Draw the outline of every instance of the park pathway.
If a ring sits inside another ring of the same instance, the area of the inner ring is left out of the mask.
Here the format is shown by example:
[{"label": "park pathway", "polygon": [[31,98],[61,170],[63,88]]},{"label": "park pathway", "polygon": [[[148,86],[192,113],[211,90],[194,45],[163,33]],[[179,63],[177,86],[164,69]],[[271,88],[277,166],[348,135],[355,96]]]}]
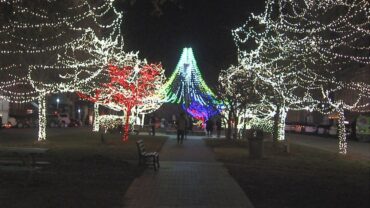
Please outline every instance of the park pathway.
[{"label": "park pathway", "polygon": [[237,183],[229,174],[225,167],[220,163],[216,161],[212,152],[199,137],[190,137],[184,141],[182,145],[178,144],[174,136],[171,136],[164,145],[160,153],[160,159],[161,165],[160,170],[156,172],[152,169],[146,169],[143,175],[134,180],[124,197],[124,207],[133,208],[174,208],[172,207],[181,208],[220,208],[224,207],[231,208],[246,208],[253,207],[248,198]]}]

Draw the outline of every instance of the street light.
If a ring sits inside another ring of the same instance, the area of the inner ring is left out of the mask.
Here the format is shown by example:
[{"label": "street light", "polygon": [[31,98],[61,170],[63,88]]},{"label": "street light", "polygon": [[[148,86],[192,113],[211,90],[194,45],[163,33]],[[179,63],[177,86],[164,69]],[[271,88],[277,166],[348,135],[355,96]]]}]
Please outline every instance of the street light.
[{"label": "street light", "polygon": [[58,98],[56,99],[57,103],[57,110],[59,110],[59,105],[60,99]]},{"label": "street light", "polygon": [[78,116],[80,122],[81,119],[81,109],[79,107],[78,112]]}]

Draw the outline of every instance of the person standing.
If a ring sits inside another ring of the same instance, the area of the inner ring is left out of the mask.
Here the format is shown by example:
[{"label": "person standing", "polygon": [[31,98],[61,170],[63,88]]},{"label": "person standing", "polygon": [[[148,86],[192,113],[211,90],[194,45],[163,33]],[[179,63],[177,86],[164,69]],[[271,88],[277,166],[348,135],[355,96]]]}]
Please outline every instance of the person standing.
[{"label": "person standing", "polygon": [[217,138],[220,138],[222,127],[221,117],[220,119],[219,117],[216,121],[216,128],[217,134]]},{"label": "person standing", "polygon": [[153,114],[150,120],[151,128],[151,132],[153,136],[155,136],[155,132],[156,118],[154,114]]},{"label": "person standing", "polygon": [[187,128],[185,134],[185,139],[187,139],[187,135],[192,132],[193,126],[193,121],[191,116],[190,115],[187,119]]},{"label": "person standing", "polygon": [[177,122],[176,116],[177,115],[173,114],[171,120],[172,118],[171,123],[171,127],[175,127],[176,125],[176,120]]},{"label": "person standing", "polygon": [[185,133],[187,126],[187,119],[184,113],[185,112],[181,112],[179,117],[176,122],[177,134],[177,140],[178,144],[182,144],[184,139]]},{"label": "person standing", "polygon": [[206,126],[207,136],[212,137],[213,130],[213,126],[214,124],[212,120],[213,119],[208,119],[206,122]]}]

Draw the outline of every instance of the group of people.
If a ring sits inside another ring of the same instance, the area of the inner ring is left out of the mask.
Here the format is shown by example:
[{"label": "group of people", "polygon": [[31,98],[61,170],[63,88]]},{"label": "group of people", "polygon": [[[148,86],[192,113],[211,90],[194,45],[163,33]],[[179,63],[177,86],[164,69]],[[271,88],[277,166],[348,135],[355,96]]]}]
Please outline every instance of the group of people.
[{"label": "group of people", "polygon": [[220,118],[217,118],[215,122],[213,118],[211,118],[206,121],[206,127],[207,135],[208,137],[212,137],[213,135],[213,131],[215,127],[216,129],[218,139],[219,138],[221,134],[222,125],[221,120]]},{"label": "group of people", "polygon": [[[184,112],[181,112],[179,116],[175,121],[174,119],[174,124],[177,131],[177,142],[178,144],[182,144],[185,137],[187,133],[187,131],[192,129],[192,123],[191,119],[188,118]],[[207,137],[212,137],[214,129],[216,129],[217,135],[217,137],[220,137],[221,133],[222,124],[220,118],[214,119],[216,118],[210,118],[205,122],[206,126],[205,128],[207,133]],[[155,136],[155,116],[151,116],[151,125],[152,135]]]},{"label": "group of people", "polygon": [[[192,124],[187,117],[184,112],[181,112],[179,117],[174,121],[174,124],[177,130],[177,140],[179,144],[182,144],[185,137],[186,133],[189,128],[192,128]],[[155,131],[156,127],[155,125],[156,119],[155,115],[153,115],[150,120],[151,130],[152,135],[155,136]]]},{"label": "group of people", "polygon": [[[184,113],[182,112],[176,122],[177,132],[177,140],[179,144],[183,144],[183,140],[186,134],[188,120]],[[213,119],[215,118],[211,118],[206,121],[206,130],[208,138],[213,136],[213,130],[216,129],[217,137],[219,138],[221,135],[222,125],[221,118]]]}]

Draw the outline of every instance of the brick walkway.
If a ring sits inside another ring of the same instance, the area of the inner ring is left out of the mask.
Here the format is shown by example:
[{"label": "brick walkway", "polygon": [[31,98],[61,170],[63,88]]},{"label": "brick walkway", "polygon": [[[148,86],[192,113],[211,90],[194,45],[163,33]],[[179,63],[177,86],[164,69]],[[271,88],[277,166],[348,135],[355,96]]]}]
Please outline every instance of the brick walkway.
[{"label": "brick walkway", "polygon": [[242,207],[244,208],[253,207],[249,200],[237,183],[229,174],[222,164],[216,161],[211,150],[207,148],[203,141],[199,139],[189,138],[185,140],[183,145],[177,144],[175,138],[171,137],[165,144],[160,153],[161,168],[157,173],[151,169],[147,169],[142,176],[134,180],[124,197],[124,207],[135,208],[157,207],[161,208],[184,207],[204,208],[209,207],[215,208],[228,207],[233,208]]}]

